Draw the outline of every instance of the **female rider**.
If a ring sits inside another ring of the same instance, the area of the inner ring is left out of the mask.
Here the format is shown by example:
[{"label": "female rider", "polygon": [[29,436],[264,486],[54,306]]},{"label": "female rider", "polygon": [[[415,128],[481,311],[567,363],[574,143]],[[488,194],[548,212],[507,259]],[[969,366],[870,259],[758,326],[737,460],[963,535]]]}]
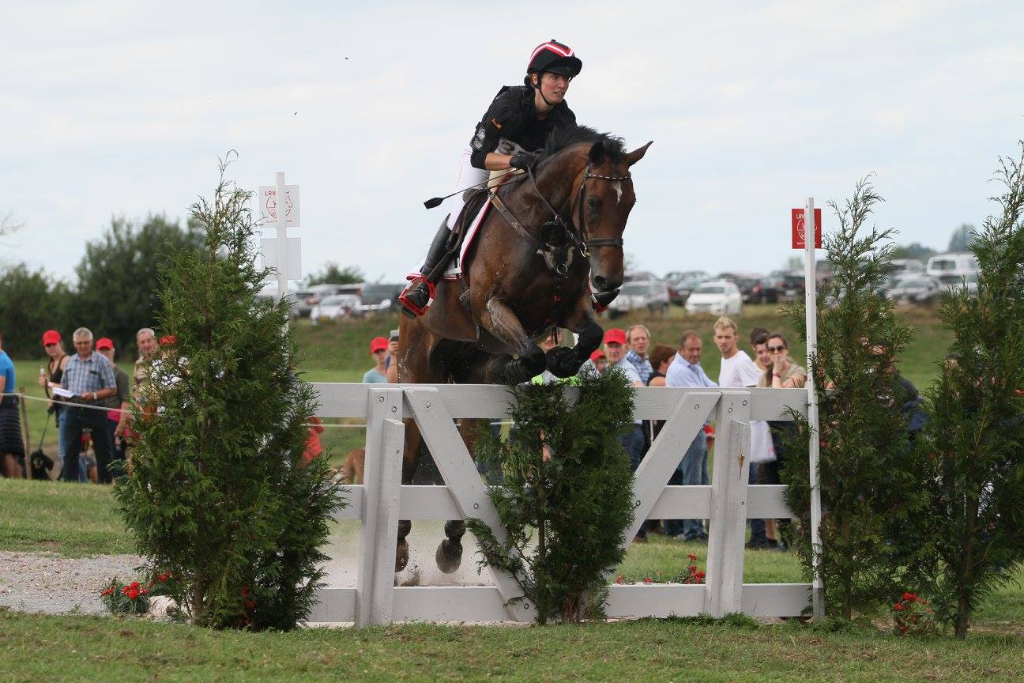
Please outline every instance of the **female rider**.
[{"label": "female rider", "polygon": [[[410,317],[424,314],[433,297],[434,287],[444,270],[449,235],[461,212],[464,202],[462,190],[486,182],[490,171],[502,171],[510,168],[525,169],[537,161],[536,151],[543,148],[549,136],[558,128],[576,126],[575,116],[563,99],[571,81],[582,69],[582,63],[568,46],[551,40],[536,47],[531,55],[523,86],[503,86],[481,119],[469,144],[462,153],[456,186],[460,191],[447,200],[448,215],[435,236],[420,271],[399,298],[404,313]],[[499,143],[512,143],[503,146],[523,150],[512,154],[498,153]]]}]

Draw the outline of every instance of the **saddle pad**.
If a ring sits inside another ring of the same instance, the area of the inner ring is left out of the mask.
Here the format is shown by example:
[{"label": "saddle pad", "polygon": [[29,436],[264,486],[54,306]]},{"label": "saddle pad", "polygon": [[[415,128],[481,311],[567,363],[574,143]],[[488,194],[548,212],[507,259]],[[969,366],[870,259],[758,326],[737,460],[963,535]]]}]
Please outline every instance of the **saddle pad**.
[{"label": "saddle pad", "polygon": [[[487,215],[491,206],[491,202],[484,200],[472,222],[467,229],[462,241],[459,256],[450,262],[443,276],[443,280],[456,281],[462,278],[462,265],[465,261],[467,251],[477,233],[480,226]],[[407,274],[407,280],[412,280],[423,277],[423,261],[421,261],[414,272]]]}]

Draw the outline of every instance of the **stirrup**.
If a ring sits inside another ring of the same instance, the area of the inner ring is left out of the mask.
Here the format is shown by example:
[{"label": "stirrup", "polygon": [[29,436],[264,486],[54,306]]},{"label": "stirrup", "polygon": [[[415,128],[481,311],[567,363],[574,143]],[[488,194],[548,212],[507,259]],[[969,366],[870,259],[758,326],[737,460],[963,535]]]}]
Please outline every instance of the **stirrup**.
[{"label": "stirrup", "polygon": [[[435,284],[423,277],[419,277],[412,280],[409,285],[399,296],[399,302],[402,307],[404,312],[414,314],[409,317],[416,317],[424,315],[429,307],[430,303],[434,298],[435,294]],[[417,286],[420,283],[425,283],[428,289],[428,301],[424,306],[420,307],[413,302],[407,297],[407,293]]]}]

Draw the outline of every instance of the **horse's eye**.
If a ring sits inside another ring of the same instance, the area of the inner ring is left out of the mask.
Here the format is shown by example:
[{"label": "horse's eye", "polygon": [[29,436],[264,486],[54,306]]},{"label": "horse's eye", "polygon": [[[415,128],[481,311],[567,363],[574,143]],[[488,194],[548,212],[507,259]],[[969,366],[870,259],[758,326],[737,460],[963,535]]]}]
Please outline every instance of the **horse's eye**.
[{"label": "horse's eye", "polygon": [[597,210],[600,205],[599,199],[592,197],[588,197],[587,201],[587,205],[588,209],[593,210]]}]

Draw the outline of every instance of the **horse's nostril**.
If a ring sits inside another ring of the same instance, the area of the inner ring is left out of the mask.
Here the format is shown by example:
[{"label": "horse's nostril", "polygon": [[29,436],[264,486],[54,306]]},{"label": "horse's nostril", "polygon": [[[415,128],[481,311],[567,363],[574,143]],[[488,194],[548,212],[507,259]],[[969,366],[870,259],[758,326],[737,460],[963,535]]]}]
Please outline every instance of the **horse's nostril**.
[{"label": "horse's nostril", "polygon": [[594,284],[599,290],[604,291],[606,287],[607,280],[604,276],[596,275],[593,279]]}]

